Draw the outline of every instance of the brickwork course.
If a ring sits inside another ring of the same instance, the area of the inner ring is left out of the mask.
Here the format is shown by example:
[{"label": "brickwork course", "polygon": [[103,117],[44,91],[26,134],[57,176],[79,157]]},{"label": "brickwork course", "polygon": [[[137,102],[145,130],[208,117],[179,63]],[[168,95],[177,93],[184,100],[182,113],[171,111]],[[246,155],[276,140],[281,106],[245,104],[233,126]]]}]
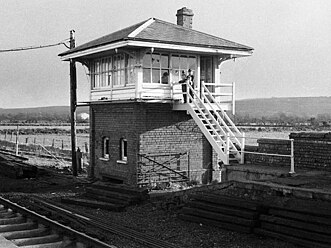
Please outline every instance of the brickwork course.
[{"label": "brickwork course", "polygon": [[[162,103],[158,104],[138,103],[139,102],[131,103],[117,103],[98,105],[92,105],[91,109],[92,115],[91,122],[91,151],[95,152],[91,154],[94,167],[94,175],[100,178],[102,174],[117,176],[124,179],[125,183],[136,184],[136,175],[138,154],[154,154],[189,153],[189,164],[191,172],[191,180],[195,180],[203,183],[207,183],[211,181],[211,173],[213,158],[215,164],[215,155],[210,145],[192,118],[185,111],[173,111],[171,104]],[[123,138],[127,140],[127,163],[120,163],[120,140]],[[103,137],[109,137],[109,145],[110,155],[109,159],[102,159]]]},{"label": "brickwork course", "polygon": [[[294,155],[295,167],[311,168],[327,170],[331,170],[331,132],[301,132],[297,133],[291,133],[289,138],[294,140]],[[291,145],[289,140],[265,139],[258,139],[258,146],[247,146],[245,150],[263,153],[282,154],[290,155]],[[281,166],[290,166],[290,157],[282,157],[253,154],[245,154],[245,161],[250,163]]]}]

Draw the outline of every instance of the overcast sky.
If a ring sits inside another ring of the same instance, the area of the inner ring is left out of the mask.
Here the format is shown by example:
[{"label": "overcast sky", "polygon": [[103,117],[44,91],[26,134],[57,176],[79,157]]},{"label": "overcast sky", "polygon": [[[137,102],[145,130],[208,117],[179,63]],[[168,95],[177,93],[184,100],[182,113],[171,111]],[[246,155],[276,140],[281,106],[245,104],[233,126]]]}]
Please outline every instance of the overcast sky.
[{"label": "overcast sky", "polygon": [[[70,29],[76,30],[76,46],[152,17],[176,24],[176,11],[184,6],[194,11],[193,28],[200,31],[250,46],[255,49],[251,57],[225,62],[222,71],[222,82],[236,81],[236,99],[254,98],[316,96],[331,96],[331,0],[210,0],[206,1],[196,0],[80,0],[0,0],[0,50],[13,48],[57,43],[68,38]],[[7,53],[0,53],[0,108],[12,108],[60,105],[69,105],[69,64],[60,60],[58,54],[66,50],[63,45],[51,48]],[[78,64],[78,101],[85,101],[89,99],[89,84],[86,77],[84,67]]]}]

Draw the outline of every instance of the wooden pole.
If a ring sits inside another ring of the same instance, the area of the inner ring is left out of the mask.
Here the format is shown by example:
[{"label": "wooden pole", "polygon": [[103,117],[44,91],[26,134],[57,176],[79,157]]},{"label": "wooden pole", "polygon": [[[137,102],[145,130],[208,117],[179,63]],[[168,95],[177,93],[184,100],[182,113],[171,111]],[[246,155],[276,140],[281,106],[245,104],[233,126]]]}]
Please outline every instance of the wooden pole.
[{"label": "wooden pole", "polygon": [[[76,149],[76,112],[77,100],[76,91],[77,87],[76,68],[75,61],[72,59],[70,59],[70,104],[71,136],[71,141],[72,163],[72,170],[73,176],[77,176],[77,168]],[[75,47],[75,43],[74,30],[70,30],[70,49],[76,48]]]},{"label": "wooden pole", "polygon": [[19,148],[18,144],[18,141],[19,137],[18,139],[19,133],[19,125],[17,125],[16,136],[15,148],[16,152],[15,153],[17,157],[18,155],[18,146]]}]

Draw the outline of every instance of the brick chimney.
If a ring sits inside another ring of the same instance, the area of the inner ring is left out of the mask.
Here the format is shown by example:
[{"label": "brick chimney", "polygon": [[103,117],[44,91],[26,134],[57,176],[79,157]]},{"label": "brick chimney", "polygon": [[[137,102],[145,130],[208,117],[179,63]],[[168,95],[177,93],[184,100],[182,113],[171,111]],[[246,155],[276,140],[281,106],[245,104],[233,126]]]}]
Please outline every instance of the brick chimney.
[{"label": "brick chimney", "polygon": [[177,10],[177,15],[176,13],[177,19],[177,25],[180,25],[187,28],[192,28],[192,23],[193,15],[194,15],[192,10],[185,7],[181,8],[182,9]]}]

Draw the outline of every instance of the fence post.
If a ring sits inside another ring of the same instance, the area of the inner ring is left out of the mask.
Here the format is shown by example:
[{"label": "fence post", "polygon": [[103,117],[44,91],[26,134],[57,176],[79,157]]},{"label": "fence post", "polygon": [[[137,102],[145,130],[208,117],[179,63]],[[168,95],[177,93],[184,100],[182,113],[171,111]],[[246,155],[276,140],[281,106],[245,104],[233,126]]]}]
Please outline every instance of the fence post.
[{"label": "fence post", "polygon": [[62,138],[62,150],[64,150],[64,142]]},{"label": "fence post", "polygon": [[54,138],[52,140],[52,147],[54,147],[55,143]]},{"label": "fence post", "polygon": [[242,135],[241,150],[241,157],[240,164],[244,164],[244,157],[245,143],[245,134],[243,131]]},{"label": "fence post", "polygon": [[290,172],[288,173],[292,174],[295,174],[294,163],[294,139],[290,139],[291,145],[291,163]]},{"label": "fence post", "polygon": [[7,132],[6,130],[4,140],[7,140]]},{"label": "fence post", "polygon": [[15,149],[16,151],[15,153],[17,157],[18,155],[18,141],[19,131],[19,127],[17,124],[16,138],[15,147],[17,148]]}]

